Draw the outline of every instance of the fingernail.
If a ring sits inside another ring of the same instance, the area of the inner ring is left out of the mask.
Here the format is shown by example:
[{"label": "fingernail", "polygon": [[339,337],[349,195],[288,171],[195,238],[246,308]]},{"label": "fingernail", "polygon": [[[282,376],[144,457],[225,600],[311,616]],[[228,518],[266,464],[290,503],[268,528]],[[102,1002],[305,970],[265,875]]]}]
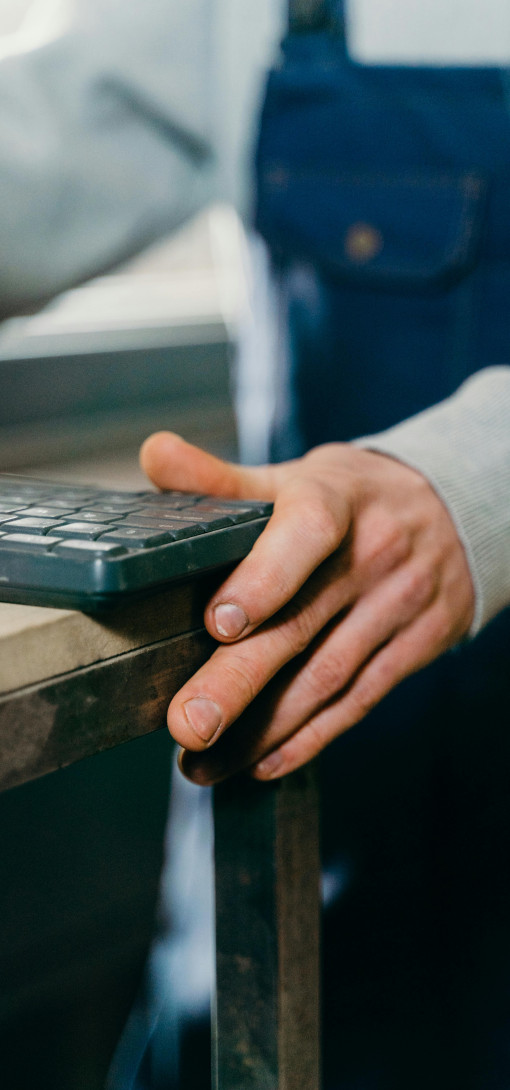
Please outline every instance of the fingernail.
[{"label": "fingernail", "polygon": [[199,786],[209,786],[213,781],[207,769],[192,759],[194,755],[192,755],[183,748],[178,755],[178,763],[181,773],[189,780]]},{"label": "fingernail", "polygon": [[204,697],[196,697],[185,702],[183,706],[189,725],[202,741],[211,742],[221,726],[222,716],[220,707],[213,701]]},{"label": "fingernail", "polygon": [[254,771],[256,775],[271,777],[281,768],[283,761],[280,753],[278,750],[269,754],[255,765]]},{"label": "fingernail", "polygon": [[232,603],[222,603],[214,609],[215,626],[219,634],[231,638],[238,637],[248,625],[248,619],[243,609],[239,606]]}]

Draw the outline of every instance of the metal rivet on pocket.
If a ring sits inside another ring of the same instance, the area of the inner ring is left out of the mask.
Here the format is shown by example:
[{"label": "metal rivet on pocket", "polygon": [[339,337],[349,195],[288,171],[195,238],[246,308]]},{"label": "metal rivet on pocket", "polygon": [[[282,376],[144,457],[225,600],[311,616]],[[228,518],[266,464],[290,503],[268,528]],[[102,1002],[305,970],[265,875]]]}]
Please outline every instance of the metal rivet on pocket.
[{"label": "metal rivet on pocket", "polygon": [[367,223],[359,222],[351,225],[346,234],[344,244],[344,249],[347,256],[354,262],[360,264],[367,263],[379,254],[383,248],[384,242],[382,234],[378,229]]}]

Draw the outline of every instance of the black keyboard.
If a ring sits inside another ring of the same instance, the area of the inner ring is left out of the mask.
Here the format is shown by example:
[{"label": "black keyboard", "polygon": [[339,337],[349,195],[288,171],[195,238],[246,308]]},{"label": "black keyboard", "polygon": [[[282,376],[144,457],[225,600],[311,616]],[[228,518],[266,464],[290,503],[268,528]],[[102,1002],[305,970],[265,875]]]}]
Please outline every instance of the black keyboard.
[{"label": "black keyboard", "polygon": [[0,600],[20,603],[58,606],[92,612],[147,594],[175,580],[239,561],[249,550],[267,522],[273,508],[267,503],[224,500],[206,496],[172,491],[163,493],[149,491],[127,492],[43,481],[9,474],[0,474]]}]

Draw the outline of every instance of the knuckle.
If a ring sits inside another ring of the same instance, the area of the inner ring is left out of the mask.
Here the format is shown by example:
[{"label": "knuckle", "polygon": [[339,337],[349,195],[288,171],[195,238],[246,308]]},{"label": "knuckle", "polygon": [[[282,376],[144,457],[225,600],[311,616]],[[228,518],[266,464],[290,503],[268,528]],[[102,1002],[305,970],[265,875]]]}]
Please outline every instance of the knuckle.
[{"label": "knuckle", "polygon": [[374,708],[378,701],[379,697],[372,680],[360,678],[356,684],[355,688],[351,694],[351,700],[353,709],[356,717],[356,721],[362,720]]},{"label": "knuckle", "polygon": [[243,656],[239,654],[231,654],[223,664],[223,674],[227,690],[236,702],[240,699],[243,706],[252,702],[263,685],[262,670],[257,661],[254,657]]},{"label": "knuckle", "polygon": [[260,572],[255,572],[251,581],[253,598],[255,604],[250,611],[250,617],[257,616],[264,611],[264,604],[269,601],[286,602],[293,589],[292,572],[290,566],[275,558],[271,557],[271,569]]},{"label": "knuckle", "polygon": [[301,744],[300,749],[302,758],[308,760],[321,751],[325,746],[327,740],[322,729],[317,721],[312,719],[303,727],[300,733],[300,740]]},{"label": "knuckle", "polygon": [[319,484],[308,496],[306,504],[306,516],[304,520],[303,531],[308,538],[312,536],[321,542],[323,554],[328,556],[339,546],[341,539],[341,535],[337,520],[327,489]]},{"label": "knuckle", "polygon": [[312,606],[306,609],[301,602],[294,602],[289,605],[285,623],[281,625],[278,637],[284,639],[291,656],[296,656],[302,653],[307,649],[317,630],[314,620],[314,611]]},{"label": "knuckle", "polygon": [[348,674],[347,668],[338,655],[325,655],[311,661],[303,668],[302,680],[313,697],[323,702],[329,699],[343,688],[345,684],[345,679]]},{"label": "knuckle", "polygon": [[415,566],[407,569],[402,575],[401,582],[401,599],[404,606],[408,608],[417,608],[430,601],[436,588],[436,581],[434,573],[430,568],[419,567]]},{"label": "knuckle", "polygon": [[375,576],[382,572],[391,570],[410,556],[411,550],[411,539],[409,531],[401,522],[397,522],[394,518],[383,517],[379,515],[366,536],[366,554],[364,558],[364,566]]}]

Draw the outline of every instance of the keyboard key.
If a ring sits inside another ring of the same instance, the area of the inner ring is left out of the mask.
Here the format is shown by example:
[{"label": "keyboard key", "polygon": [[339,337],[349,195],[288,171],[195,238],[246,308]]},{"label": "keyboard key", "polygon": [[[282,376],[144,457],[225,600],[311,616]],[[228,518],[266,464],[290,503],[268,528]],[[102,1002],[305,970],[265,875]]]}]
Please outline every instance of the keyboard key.
[{"label": "keyboard key", "polygon": [[29,495],[41,495],[44,493],[59,491],[53,483],[45,481],[35,481],[30,478],[19,478],[9,475],[2,475],[1,486],[2,494],[8,495],[20,494],[25,497]]},{"label": "keyboard key", "polygon": [[93,539],[109,529],[108,524],[97,522],[76,521],[74,522],[62,522],[58,527],[59,536],[69,538],[74,538]]},{"label": "keyboard key", "polygon": [[[157,519],[161,522],[167,521],[181,522],[206,527],[209,529],[220,529],[233,525],[233,520],[230,515],[223,515],[209,518],[207,514],[199,513],[196,508],[181,510],[176,509],[170,512],[157,508],[143,508],[138,513],[139,517],[150,517],[152,509],[154,516],[157,511]],[[131,524],[132,519],[128,516],[128,520]]]},{"label": "keyboard key", "polygon": [[110,529],[108,533],[102,535],[99,540],[119,543],[129,547],[144,548],[148,548],[168,543],[176,539],[170,530],[166,529],[162,531],[154,528],[148,528],[124,527],[121,529]]},{"label": "keyboard key", "polygon": [[47,506],[39,506],[33,505],[24,509],[24,514],[29,517],[48,518],[61,518],[67,516],[74,515],[77,509],[68,507],[62,509],[57,506],[45,505]]},{"label": "keyboard key", "polygon": [[253,509],[236,501],[221,500],[221,499],[216,500],[208,498],[202,498],[194,506],[194,510],[205,510],[213,512],[220,512],[224,513],[249,511],[253,514]]},{"label": "keyboard key", "polygon": [[139,497],[141,502],[152,505],[156,507],[162,507],[178,509],[190,506],[202,497],[198,494],[174,492],[170,491],[165,493],[143,494]]},{"label": "keyboard key", "polygon": [[[52,503],[60,506],[66,503],[73,507],[82,505],[91,497],[97,499],[97,490],[88,487],[78,488],[70,488],[59,486],[53,493]],[[50,491],[48,487],[48,482],[45,482],[46,493],[49,495]]]},{"label": "keyboard key", "polygon": [[92,495],[95,502],[102,504],[123,505],[130,503],[136,504],[136,501],[145,500],[145,492],[135,492],[121,491],[119,492],[107,490],[96,490]]},{"label": "keyboard key", "polygon": [[15,504],[19,508],[25,508],[31,503],[39,502],[40,503],[44,503],[48,496],[47,492],[39,493],[14,491],[10,492],[2,487],[2,493],[3,501]]},{"label": "keyboard key", "polygon": [[150,518],[149,516],[131,515],[126,518],[126,526],[156,530],[171,531],[174,537],[186,537],[195,536],[204,532],[203,527],[200,522],[192,522],[188,520],[179,518],[165,519],[158,517]]},{"label": "keyboard key", "polygon": [[259,513],[262,516],[270,514],[270,510],[269,505],[260,505],[260,512],[255,508],[229,501],[215,504],[204,500],[196,504],[193,510],[195,515],[203,514],[207,518],[212,517],[216,514],[231,517],[233,524],[238,524],[256,518]]},{"label": "keyboard key", "polygon": [[32,535],[27,533],[13,534],[7,533],[0,535],[0,549],[10,549],[16,551],[27,551],[40,553],[44,551],[50,551],[53,545],[59,544],[61,539],[58,537],[39,535]]},{"label": "keyboard key", "polygon": [[38,497],[39,502],[46,502],[47,506],[51,506],[53,508],[63,512],[63,514],[76,512],[81,506],[85,504],[87,497],[67,497],[61,498],[57,496],[49,495]]},{"label": "keyboard key", "polygon": [[107,510],[106,511],[102,508],[95,509],[84,508],[76,512],[77,518],[80,522],[99,522],[106,524],[115,523],[124,518],[124,514],[118,511],[114,514]]},{"label": "keyboard key", "polygon": [[10,513],[18,511],[24,509],[22,505],[10,502],[5,502],[0,502],[0,513]]},{"label": "keyboard key", "polygon": [[121,545],[108,542],[98,541],[76,540],[71,539],[67,541],[60,541],[52,551],[56,555],[79,560],[87,560],[93,557],[114,557],[126,555],[127,549]]},{"label": "keyboard key", "polygon": [[[96,518],[105,514],[112,515],[112,517],[121,517],[123,514],[132,512],[138,510],[140,505],[132,504],[134,503],[126,504],[108,504],[99,503],[91,505],[85,509],[91,512],[96,512]],[[80,511],[80,517],[82,517],[85,508]]]},{"label": "keyboard key", "polygon": [[14,518],[9,524],[13,533],[20,532],[25,532],[33,534],[39,534],[43,535],[52,530],[55,526],[59,526],[58,519],[30,517]]}]

